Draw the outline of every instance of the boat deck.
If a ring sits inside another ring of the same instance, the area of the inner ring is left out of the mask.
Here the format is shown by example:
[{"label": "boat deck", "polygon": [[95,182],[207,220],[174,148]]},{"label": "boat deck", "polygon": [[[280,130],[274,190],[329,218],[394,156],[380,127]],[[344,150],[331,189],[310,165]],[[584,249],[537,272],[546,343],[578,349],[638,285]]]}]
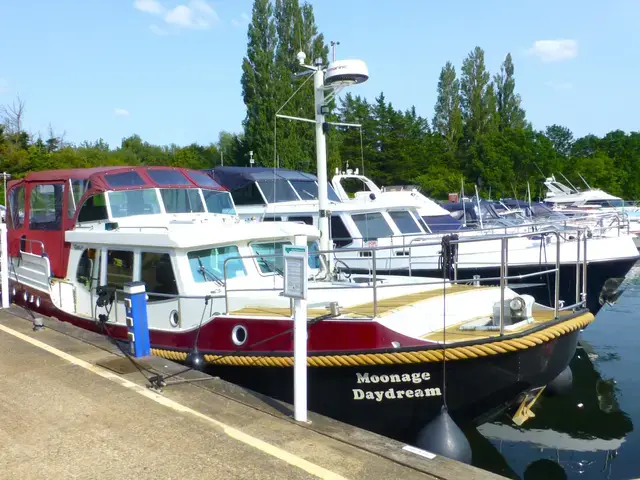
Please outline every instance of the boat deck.
[{"label": "boat deck", "polygon": [[[429,291],[381,299],[377,301],[377,318],[390,313],[401,307],[406,306],[430,299],[443,296],[443,289],[438,288]],[[241,309],[235,310],[228,314],[236,316],[259,315],[275,317],[288,318],[292,317],[292,313],[290,309],[286,308],[262,306],[248,306]],[[342,314],[351,318],[373,318],[374,312],[374,303],[372,301],[348,307],[341,307],[340,309]],[[496,289],[500,287],[458,285],[451,285],[446,290],[446,296],[451,295],[472,290],[491,289]],[[328,314],[328,308],[311,308],[307,311],[310,318]]]}]

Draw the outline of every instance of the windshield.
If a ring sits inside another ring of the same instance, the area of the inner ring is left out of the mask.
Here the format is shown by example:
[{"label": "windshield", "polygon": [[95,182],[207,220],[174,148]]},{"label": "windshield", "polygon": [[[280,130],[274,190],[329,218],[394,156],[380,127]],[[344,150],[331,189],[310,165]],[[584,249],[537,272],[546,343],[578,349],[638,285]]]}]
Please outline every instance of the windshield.
[{"label": "windshield", "polygon": [[367,214],[362,214],[352,215],[352,218],[356,225],[364,241],[374,240],[380,238],[393,236],[393,232],[392,230],[384,218],[381,213],[369,213]]},{"label": "windshield", "polygon": [[287,180],[281,179],[277,179],[275,180],[259,180],[258,183],[268,203],[286,202],[299,200],[295,192]]},{"label": "windshield", "polygon": [[451,215],[422,216],[423,221],[427,224],[432,232],[439,232],[451,230],[457,230],[462,228],[462,223],[458,220],[462,215],[463,211],[458,211],[460,212],[455,212],[456,218]]},{"label": "windshield", "polygon": [[[292,180],[290,182],[293,187],[302,200],[318,200],[318,185],[315,181],[303,180]],[[327,187],[327,197],[329,201],[338,202],[340,201],[332,186],[328,182]]]},{"label": "windshield", "polygon": [[256,244],[250,245],[253,251],[253,255],[257,255],[256,261],[261,273],[265,274],[270,273],[274,273],[283,274],[284,267],[283,250],[283,245],[290,245],[292,242],[272,242],[270,243]]},{"label": "windshield", "polygon": [[143,189],[141,190],[131,190],[108,192],[109,204],[110,202],[112,217],[117,218],[135,215],[160,214],[161,210],[157,195],[155,189]]},{"label": "windshield", "polygon": [[160,189],[160,191],[166,213],[203,213],[205,210],[199,193],[199,189]]},{"label": "windshield", "polygon": [[[194,281],[199,283],[212,281],[219,282],[224,281],[225,275],[225,262],[227,259],[240,256],[239,255],[237,246],[225,246],[190,252],[187,254],[191,271]],[[236,258],[226,262],[226,278],[229,279],[246,276],[247,273],[241,258]]]},{"label": "windshield", "polygon": [[422,233],[414,218],[409,211],[390,211],[389,214],[402,234]]},{"label": "windshield", "polygon": [[202,191],[208,212],[211,213],[226,214],[235,215],[236,213],[232,200],[231,194],[229,192],[203,189]]}]

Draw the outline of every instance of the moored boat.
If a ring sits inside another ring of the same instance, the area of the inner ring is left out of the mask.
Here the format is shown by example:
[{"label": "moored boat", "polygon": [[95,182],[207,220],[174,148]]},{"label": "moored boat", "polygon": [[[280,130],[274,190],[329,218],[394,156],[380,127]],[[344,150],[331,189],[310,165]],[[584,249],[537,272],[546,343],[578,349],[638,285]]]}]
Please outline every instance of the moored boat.
[{"label": "moored boat", "polygon": [[[169,167],[120,167],[36,172],[9,184],[8,237],[11,300],[27,309],[126,341],[128,332],[122,290],[126,282],[145,282],[152,353],[189,364],[197,356],[223,377],[285,401],[292,395],[293,323],[289,299],[282,296],[282,249],[286,244],[300,243],[309,247],[308,340],[309,408],[357,425],[400,436],[417,431],[436,417],[445,401],[452,416],[459,423],[477,423],[536,394],[566,368],[575,350],[580,330],[595,318],[580,305],[562,309],[556,296],[555,303],[546,306],[507,287],[473,286],[441,278],[405,277],[353,273],[349,278],[330,268],[326,253],[316,250],[320,235],[314,226],[292,222],[246,222],[237,217],[230,194],[202,172]],[[370,247],[370,255],[384,247]]]}]

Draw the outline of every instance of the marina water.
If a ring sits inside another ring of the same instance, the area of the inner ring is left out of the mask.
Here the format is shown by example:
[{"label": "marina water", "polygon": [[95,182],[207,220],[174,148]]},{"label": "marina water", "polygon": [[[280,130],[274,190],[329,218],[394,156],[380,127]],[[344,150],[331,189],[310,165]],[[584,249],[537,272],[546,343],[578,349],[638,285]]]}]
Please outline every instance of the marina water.
[{"label": "marina water", "polygon": [[626,480],[640,477],[640,401],[640,261],[628,274],[624,283],[626,289],[614,305],[605,305],[597,315],[595,322],[582,332],[580,344],[572,362],[573,386],[570,392],[562,396],[542,396],[533,409],[536,415],[519,427],[506,417],[467,433],[472,443],[475,465],[510,478],[523,479],[597,479]]}]

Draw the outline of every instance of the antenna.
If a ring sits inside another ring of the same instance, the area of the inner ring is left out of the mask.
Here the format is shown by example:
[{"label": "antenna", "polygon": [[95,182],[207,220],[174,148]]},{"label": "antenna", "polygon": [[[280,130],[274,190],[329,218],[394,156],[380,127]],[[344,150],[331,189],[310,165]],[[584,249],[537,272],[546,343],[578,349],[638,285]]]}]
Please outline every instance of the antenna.
[{"label": "antenna", "polygon": [[336,58],[336,46],[341,44],[340,43],[339,41],[331,41],[330,43],[332,50],[332,61],[335,62]]},{"label": "antenna", "polygon": [[578,174],[589,190],[590,189],[592,188],[590,186],[586,181],[581,175],[581,174],[578,173]]},{"label": "antenna", "polygon": [[255,160],[253,158],[253,153],[255,152],[251,151],[249,152],[250,158],[250,166],[253,167],[253,165],[255,162]]},{"label": "antenna", "polygon": [[561,171],[560,173],[562,176],[569,184],[575,191],[577,193],[579,191],[567,178]]}]

